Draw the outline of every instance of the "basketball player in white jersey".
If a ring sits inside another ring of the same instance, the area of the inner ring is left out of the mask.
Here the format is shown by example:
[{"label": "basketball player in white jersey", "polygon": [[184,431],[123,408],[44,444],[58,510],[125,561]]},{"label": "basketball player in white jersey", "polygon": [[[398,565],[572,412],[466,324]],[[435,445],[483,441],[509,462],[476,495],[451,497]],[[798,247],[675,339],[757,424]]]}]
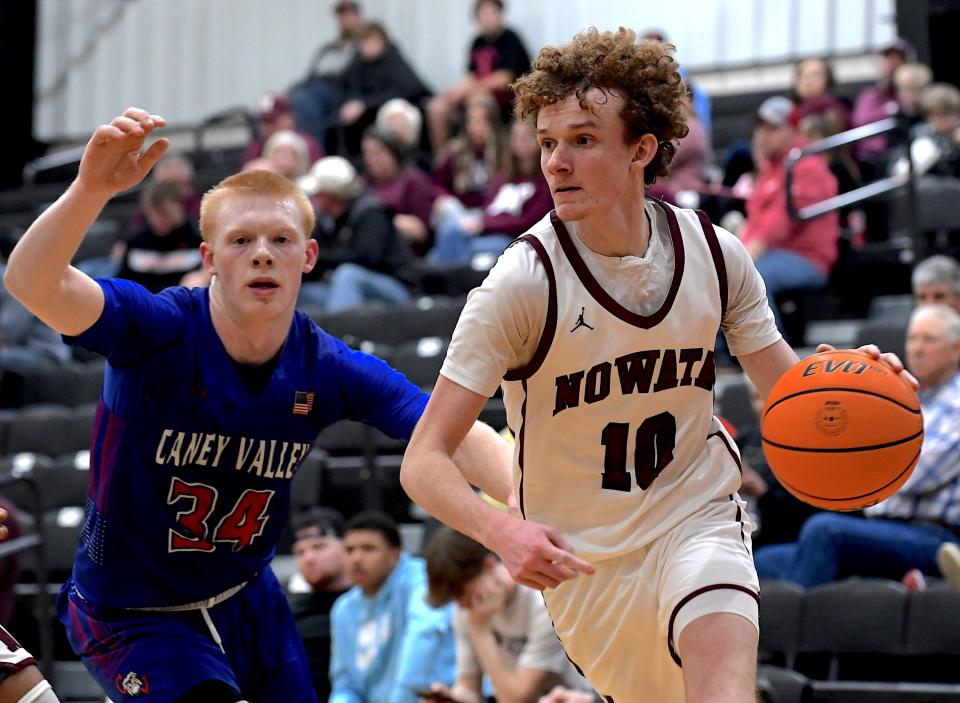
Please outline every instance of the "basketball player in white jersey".
[{"label": "basketball player in white jersey", "polygon": [[[19,644],[6,629],[0,626],[0,703],[59,703],[59,700],[40,672],[32,655]],[[8,517],[7,511],[0,507],[0,542],[8,538],[9,532],[5,524]]]},{"label": "basketball player in white jersey", "polygon": [[[633,31],[600,33],[592,28],[564,46],[543,48],[531,73],[515,83],[517,116],[534,124],[542,150],[541,163],[557,208],[505,252],[485,282],[468,298],[433,394],[404,458],[401,480],[412,497],[435,516],[498,553],[517,581],[540,589],[566,652],[602,696],[619,703],[746,702],[754,700],[759,585],[752,561],[749,522],[737,493],[740,484],[739,457],[734,444],[713,415],[714,345],[718,328],[763,396],[798,358],[777,332],[759,275],[740,241],[695,212],[644,199],[645,187],[668,172],[674,142],[685,135],[684,108],[688,95],[667,44],[636,41]],[[501,382],[511,430],[517,435],[513,476],[520,515],[497,513],[475,495],[450,459],[475,418]],[[900,372],[903,365],[891,354],[883,357]]]}]

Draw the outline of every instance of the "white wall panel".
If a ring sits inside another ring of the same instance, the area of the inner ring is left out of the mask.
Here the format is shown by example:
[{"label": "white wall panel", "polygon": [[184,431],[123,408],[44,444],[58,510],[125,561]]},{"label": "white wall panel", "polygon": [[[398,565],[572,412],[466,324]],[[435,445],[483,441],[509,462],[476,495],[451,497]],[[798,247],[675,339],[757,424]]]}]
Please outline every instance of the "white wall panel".
[{"label": "white wall panel", "polygon": [[[263,91],[285,88],[301,77],[315,48],[334,37],[333,0],[39,0],[37,137],[46,140],[81,137],[128,105],[137,104],[163,114],[174,124],[191,125],[212,113],[238,105],[252,105]],[[519,32],[533,54],[542,44],[561,42],[590,24],[606,29],[624,25],[639,30],[658,27],[678,46],[678,57],[688,68],[787,58],[793,31],[801,54],[824,47],[825,23],[830,15],[838,19],[834,42],[837,49],[854,50],[882,44],[893,35],[893,0],[552,0],[508,0],[507,22]],[[382,21],[425,81],[436,90],[450,85],[464,73],[466,48],[474,32],[471,13],[473,0],[361,0],[368,17]],[[793,15],[795,2],[802,6],[799,28]]]}]

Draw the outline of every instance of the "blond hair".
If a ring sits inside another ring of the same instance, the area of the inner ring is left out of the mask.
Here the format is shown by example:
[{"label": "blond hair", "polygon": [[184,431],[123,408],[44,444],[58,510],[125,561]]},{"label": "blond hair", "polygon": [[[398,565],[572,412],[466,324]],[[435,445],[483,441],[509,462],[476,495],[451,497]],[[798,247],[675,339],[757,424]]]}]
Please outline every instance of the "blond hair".
[{"label": "blond hair", "polygon": [[313,230],[315,219],[313,208],[307,196],[289,180],[281,175],[265,170],[251,170],[235,174],[223,180],[206,192],[202,198],[200,212],[200,230],[204,240],[208,241],[215,226],[216,215],[225,200],[230,197],[263,198],[290,201],[299,212],[305,237],[309,238]]}]

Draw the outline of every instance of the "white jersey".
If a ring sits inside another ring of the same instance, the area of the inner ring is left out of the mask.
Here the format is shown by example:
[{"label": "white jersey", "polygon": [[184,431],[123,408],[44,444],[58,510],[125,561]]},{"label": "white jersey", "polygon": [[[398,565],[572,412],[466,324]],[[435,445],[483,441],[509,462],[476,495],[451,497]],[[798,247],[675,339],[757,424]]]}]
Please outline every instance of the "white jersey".
[{"label": "white jersey", "polygon": [[739,461],[735,446],[713,415],[714,346],[729,293],[722,251],[712,224],[700,214],[663,205],[676,259],[670,288],[660,308],[645,316],[628,311],[609,295],[589,270],[562,221],[551,215],[552,228],[535,228],[514,245],[534,248],[547,275],[549,291],[546,323],[531,362],[506,374],[502,384],[509,425],[516,435],[515,480],[524,517],[557,527],[582,557],[597,561],[640,549],[712,500],[735,493],[740,484]]}]

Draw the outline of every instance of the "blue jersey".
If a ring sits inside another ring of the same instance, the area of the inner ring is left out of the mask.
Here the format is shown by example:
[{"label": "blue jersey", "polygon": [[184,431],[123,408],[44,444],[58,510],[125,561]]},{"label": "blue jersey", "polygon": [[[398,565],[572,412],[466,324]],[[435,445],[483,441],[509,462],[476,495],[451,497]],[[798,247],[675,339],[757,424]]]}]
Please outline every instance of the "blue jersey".
[{"label": "blue jersey", "polygon": [[102,353],[107,360],[103,393],[94,424],[91,451],[91,479],[84,524],[72,575],[78,592],[94,606],[153,607],[180,605],[208,599],[252,578],[269,564],[288,519],[291,480],[321,430],[343,418],[367,422],[394,438],[409,438],[428,397],[380,359],[350,349],[321,330],[305,315],[297,311],[271,377],[258,393],[247,387],[214,329],[210,315],[208,289],[169,288],[157,296],[126,280],[102,279],[105,307],[101,317],[86,333],[66,341]]}]

